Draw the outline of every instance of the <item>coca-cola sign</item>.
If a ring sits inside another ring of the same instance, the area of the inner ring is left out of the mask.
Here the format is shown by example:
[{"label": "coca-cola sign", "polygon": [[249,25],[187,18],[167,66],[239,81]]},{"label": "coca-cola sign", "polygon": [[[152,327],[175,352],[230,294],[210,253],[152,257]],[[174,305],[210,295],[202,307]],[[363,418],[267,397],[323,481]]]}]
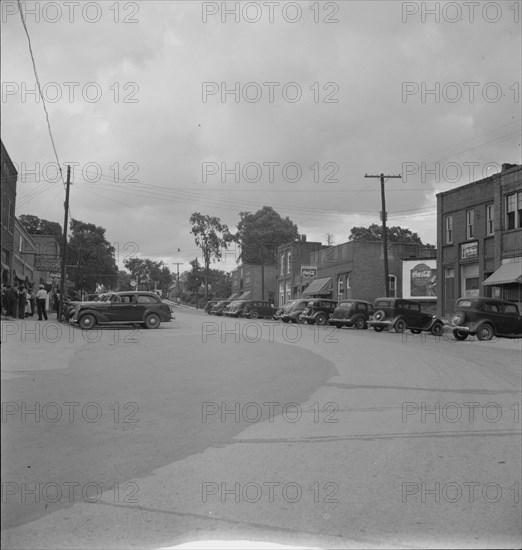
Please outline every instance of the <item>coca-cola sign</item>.
[{"label": "coca-cola sign", "polygon": [[436,261],[432,260],[416,261],[403,261],[403,278],[402,285],[404,298],[413,298],[436,299],[437,295],[437,284]]},{"label": "coca-cola sign", "polygon": [[301,266],[301,276],[307,278],[311,278],[316,277],[317,273],[317,267],[315,266]]}]

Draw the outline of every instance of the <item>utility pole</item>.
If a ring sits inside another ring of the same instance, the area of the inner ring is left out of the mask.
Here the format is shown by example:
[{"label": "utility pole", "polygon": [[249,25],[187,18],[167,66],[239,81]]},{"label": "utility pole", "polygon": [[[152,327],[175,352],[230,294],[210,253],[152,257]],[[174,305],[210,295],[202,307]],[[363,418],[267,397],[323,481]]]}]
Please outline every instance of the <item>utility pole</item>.
[{"label": "utility pole", "polygon": [[[62,245],[62,258],[61,271],[60,294],[60,299],[58,307],[58,322],[62,322],[62,316],[64,301],[66,266],[66,256],[67,234],[69,202],[70,180],[70,165],[67,166],[66,196],[64,206],[65,210],[64,217],[63,238]],[[67,319],[63,319],[64,323]]]},{"label": "utility pole", "polygon": [[365,178],[379,178],[381,183],[381,192],[382,214],[383,249],[384,263],[385,294],[387,298],[389,295],[389,275],[388,256],[387,233],[386,217],[387,218],[385,199],[385,189],[384,187],[385,179],[398,178],[402,178],[401,175],[385,175],[382,173],[379,175],[371,175],[365,174]]},{"label": "utility pole", "polygon": [[176,265],[177,267],[177,300],[179,305],[179,295],[180,291],[179,286],[180,281],[179,280],[179,265],[182,265],[182,263],[176,262],[177,263],[172,263],[172,265]]}]

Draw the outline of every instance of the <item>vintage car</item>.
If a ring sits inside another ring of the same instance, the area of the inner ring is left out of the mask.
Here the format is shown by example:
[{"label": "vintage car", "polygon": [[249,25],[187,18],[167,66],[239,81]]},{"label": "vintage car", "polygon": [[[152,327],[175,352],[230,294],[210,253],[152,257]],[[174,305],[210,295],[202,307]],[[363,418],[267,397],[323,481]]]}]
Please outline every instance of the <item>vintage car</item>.
[{"label": "vintage car", "polygon": [[224,314],[230,317],[244,317],[252,319],[256,319],[260,317],[272,318],[275,312],[273,305],[269,301],[255,300],[238,300],[229,305],[224,312]]},{"label": "vintage car", "polygon": [[305,309],[310,299],[296,299],[286,303],[283,307],[281,318],[283,322],[288,323],[288,322],[295,323],[301,323],[305,322],[301,318],[301,314]]},{"label": "vintage car", "polygon": [[226,300],[222,300],[213,305],[209,313],[213,315],[222,316],[226,308],[231,302]]},{"label": "vintage car", "polygon": [[334,300],[319,298],[307,300],[308,301],[304,310],[300,316],[300,321],[309,324],[326,325],[330,316],[330,315],[334,310],[338,303]]},{"label": "vintage car", "polygon": [[373,306],[370,302],[354,299],[347,299],[339,302],[336,308],[335,308],[328,321],[329,324],[338,328],[347,327],[355,327],[358,329],[367,329],[368,327],[367,323],[374,311]]},{"label": "vintage car", "polygon": [[522,337],[522,317],[516,303],[502,300],[484,297],[475,298],[461,298],[456,301],[455,310],[450,322],[454,337],[458,340],[464,340],[470,335],[476,335],[479,340],[484,341],[491,340],[494,336],[507,337]]},{"label": "vintage car", "polygon": [[105,295],[98,301],[76,303],[70,321],[77,324],[83,329],[92,329],[95,325],[126,324],[140,324],[147,328],[158,328],[162,322],[166,322],[172,320],[172,308],[166,304],[153,292],[130,291],[126,292],[117,292]]},{"label": "vintage car", "polygon": [[207,301],[207,302],[203,310],[209,314],[211,314],[211,309],[219,302],[215,300],[213,301]]},{"label": "vintage car", "polygon": [[422,312],[420,303],[412,300],[397,298],[377,298],[374,303],[374,308],[375,312],[368,323],[376,332],[380,332],[386,329],[390,330],[394,329],[397,333],[403,333],[408,328],[412,333],[418,334],[424,331],[429,331],[435,336],[443,335],[444,325],[441,319],[435,315]]}]

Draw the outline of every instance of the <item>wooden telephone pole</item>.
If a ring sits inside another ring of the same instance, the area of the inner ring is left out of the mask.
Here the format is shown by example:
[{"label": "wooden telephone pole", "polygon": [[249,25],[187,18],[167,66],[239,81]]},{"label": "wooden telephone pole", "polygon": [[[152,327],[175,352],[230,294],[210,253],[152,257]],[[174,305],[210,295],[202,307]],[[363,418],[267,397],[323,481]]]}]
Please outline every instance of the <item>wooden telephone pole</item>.
[{"label": "wooden telephone pole", "polygon": [[63,311],[64,301],[65,284],[66,270],[66,256],[67,234],[69,203],[70,179],[70,164],[67,168],[66,195],[64,206],[65,210],[64,219],[62,250],[61,276],[60,287],[60,298],[58,306],[58,322],[67,322]]},{"label": "wooden telephone pole", "polygon": [[365,174],[365,178],[379,178],[381,183],[382,222],[383,244],[384,266],[385,292],[385,296],[389,297],[389,275],[388,256],[387,233],[386,217],[387,218],[385,199],[385,189],[384,187],[385,179],[398,178],[402,178],[401,175],[385,175],[381,173],[380,175],[371,175]]}]

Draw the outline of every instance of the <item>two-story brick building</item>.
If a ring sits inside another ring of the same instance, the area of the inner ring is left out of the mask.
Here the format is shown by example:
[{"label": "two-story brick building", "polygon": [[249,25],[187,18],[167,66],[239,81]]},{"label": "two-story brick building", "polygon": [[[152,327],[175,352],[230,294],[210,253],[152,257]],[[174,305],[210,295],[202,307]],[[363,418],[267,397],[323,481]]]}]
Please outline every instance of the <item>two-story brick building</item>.
[{"label": "two-story brick building", "polygon": [[25,286],[28,288],[32,288],[35,282],[39,282],[35,277],[35,257],[37,250],[36,244],[32,235],[30,235],[22,223],[15,217],[14,230],[14,241],[13,260],[12,281]]},{"label": "two-story brick building", "polygon": [[439,315],[449,315],[453,312],[455,300],[463,296],[492,296],[522,303],[522,165],[503,164],[501,172],[488,177],[437,195],[437,233],[438,245],[437,274],[440,284]]},{"label": "two-story brick building", "polygon": [[232,294],[228,299],[243,299],[266,300],[275,303],[276,280],[276,265],[271,265],[243,264],[231,272],[232,288]]},{"label": "two-story brick building", "polygon": [[14,245],[15,215],[16,193],[18,173],[5,148],[3,142],[0,141],[1,157],[0,163],[1,173],[1,258],[2,280],[4,284],[13,282],[12,278]]},{"label": "two-story brick building", "polygon": [[[338,301],[347,298],[353,298],[372,301],[379,297],[385,296],[386,290],[383,279],[384,267],[384,259],[382,242],[377,241],[350,241],[339,245],[323,249],[311,255],[311,265],[317,266],[317,276],[303,292],[303,297],[321,297],[330,298]],[[420,263],[435,260],[435,251],[416,244],[388,242],[388,262],[389,266],[388,293],[389,297],[402,297],[403,281],[403,264],[414,260]],[[432,303],[436,300],[436,296],[417,296],[416,299]]]},{"label": "two-story brick building", "polygon": [[310,279],[307,275],[306,270],[302,270],[303,267],[310,267],[311,255],[326,247],[319,242],[310,242],[306,240],[306,235],[302,235],[299,241],[291,242],[280,245],[277,250],[277,273],[276,273],[278,293],[278,305],[280,306],[292,299],[300,297],[303,290],[308,286]]}]

